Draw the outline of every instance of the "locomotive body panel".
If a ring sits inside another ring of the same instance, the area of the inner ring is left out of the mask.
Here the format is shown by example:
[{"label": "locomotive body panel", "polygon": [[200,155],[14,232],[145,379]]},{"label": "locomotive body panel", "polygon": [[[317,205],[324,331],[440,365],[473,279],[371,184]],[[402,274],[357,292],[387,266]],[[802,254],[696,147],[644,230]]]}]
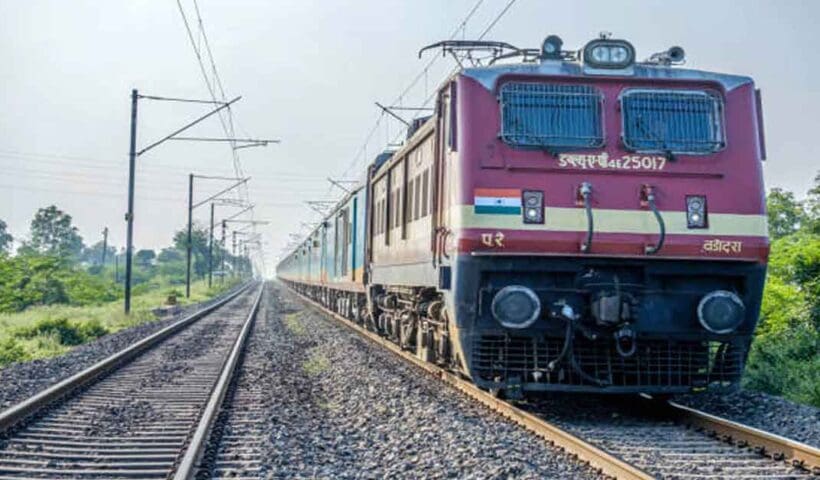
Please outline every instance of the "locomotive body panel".
[{"label": "locomotive body panel", "polygon": [[[648,184],[654,189],[658,208],[666,223],[667,235],[665,246],[654,256],[737,259],[765,262],[768,254],[768,242],[753,85],[748,82],[727,92],[716,82],[660,84],[646,79],[581,78],[501,76],[498,82],[513,81],[592,85],[603,94],[602,117],[605,141],[604,147],[556,153],[511,147],[499,138],[501,117],[497,92],[489,91],[472,78],[460,76],[458,80],[459,136],[462,188],[455,207],[459,251],[497,252],[501,250],[519,253],[577,255],[586,235],[586,218],[583,206],[579,205],[577,189],[585,181],[592,185],[592,212],[597,224],[590,254],[645,256],[644,247],[657,241],[659,228],[653,214],[642,200],[642,190]],[[720,151],[706,155],[675,155],[674,162],[656,153],[639,154],[625,149],[621,140],[622,124],[618,98],[626,89],[649,88],[669,90],[719,90],[724,97],[726,146]],[[475,204],[483,188],[520,192],[531,190],[544,192],[544,224],[524,224],[520,215],[484,212]],[[708,203],[708,224],[706,228],[692,229],[686,227],[686,199],[687,195],[704,195]],[[494,242],[482,242],[482,234],[504,233],[503,247]]]}]

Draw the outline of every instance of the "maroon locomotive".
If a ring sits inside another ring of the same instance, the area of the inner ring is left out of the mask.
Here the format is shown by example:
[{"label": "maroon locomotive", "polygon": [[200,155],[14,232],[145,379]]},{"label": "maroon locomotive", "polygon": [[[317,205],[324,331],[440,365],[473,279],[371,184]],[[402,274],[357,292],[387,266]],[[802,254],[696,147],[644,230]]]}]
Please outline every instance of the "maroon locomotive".
[{"label": "maroon locomotive", "polygon": [[401,149],[381,157],[369,168],[366,185],[348,195],[308,239],[278,265],[278,273],[288,284],[350,318],[383,333],[427,360],[448,365],[480,386],[514,396],[538,391],[646,392],[664,395],[738,384],[758,318],[769,246],[761,162],[765,157],[759,93],[748,77],[679,68],[684,53],[678,46],[637,63],[631,43],[604,37],[592,41],[579,51],[565,51],[559,38],[550,35],[540,49],[519,49],[505,43],[452,41],[435,44],[451,53],[491,52],[491,64],[460,69],[439,88],[434,116],[415,123]]}]

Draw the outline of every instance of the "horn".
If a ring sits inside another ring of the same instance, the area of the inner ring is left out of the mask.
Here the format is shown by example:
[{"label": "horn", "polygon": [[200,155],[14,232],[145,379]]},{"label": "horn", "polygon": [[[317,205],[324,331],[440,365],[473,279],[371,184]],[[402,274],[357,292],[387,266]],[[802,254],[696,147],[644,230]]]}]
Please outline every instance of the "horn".
[{"label": "horn", "polygon": [[685,52],[683,48],[678,46],[672,46],[667,52],[668,57],[671,62],[675,63],[682,62],[685,57]]}]

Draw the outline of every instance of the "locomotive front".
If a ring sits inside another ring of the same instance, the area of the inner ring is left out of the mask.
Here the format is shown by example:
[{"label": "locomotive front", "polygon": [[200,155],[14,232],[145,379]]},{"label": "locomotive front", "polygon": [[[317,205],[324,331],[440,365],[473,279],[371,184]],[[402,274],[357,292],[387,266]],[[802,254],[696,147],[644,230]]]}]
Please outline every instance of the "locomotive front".
[{"label": "locomotive front", "polygon": [[441,170],[442,205],[439,226],[442,247],[443,283],[449,282],[448,305],[454,312],[455,351],[469,376],[481,387],[503,390],[511,397],[529,391],[581,391],[679,393],[711,387],[733,387],[739,381],[758,317],[769,247],[761,164],[764,154],[759,94],[750,78],[678,68],[684,50],[675,47],[639,63],[629,42],[601,37],[577,52],[563,51],[560,38],[548,37],[535,62],[468,68],[452,79],[449,98],[447,154]]}]

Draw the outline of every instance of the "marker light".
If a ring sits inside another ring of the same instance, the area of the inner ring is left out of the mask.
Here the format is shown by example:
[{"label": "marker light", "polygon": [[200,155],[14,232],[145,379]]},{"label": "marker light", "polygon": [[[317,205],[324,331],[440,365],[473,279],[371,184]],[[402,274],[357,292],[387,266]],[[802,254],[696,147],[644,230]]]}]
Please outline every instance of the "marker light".
[{"label": "marker light", "polygon": [[706,204],[706,197],[701,195],[692,195],[690,196],[686,196],[686,205],[687,227],[691,229],[700,229],[708,227],[708,222]]},{"label": "marker light", "polygon": [[523,222],[526,224],[544,224],[544,208],[543,203],[544,195],[542,191],[526,190],[522,192]]},{"label": "marker light", "polygon": [[590,42],[585,46],[583,55],[585,64],[595,68],[608,69],[623,69],[633,64],[635,59],[635,51],[633,46],[629,42],[622,40],[598,39]]}]

